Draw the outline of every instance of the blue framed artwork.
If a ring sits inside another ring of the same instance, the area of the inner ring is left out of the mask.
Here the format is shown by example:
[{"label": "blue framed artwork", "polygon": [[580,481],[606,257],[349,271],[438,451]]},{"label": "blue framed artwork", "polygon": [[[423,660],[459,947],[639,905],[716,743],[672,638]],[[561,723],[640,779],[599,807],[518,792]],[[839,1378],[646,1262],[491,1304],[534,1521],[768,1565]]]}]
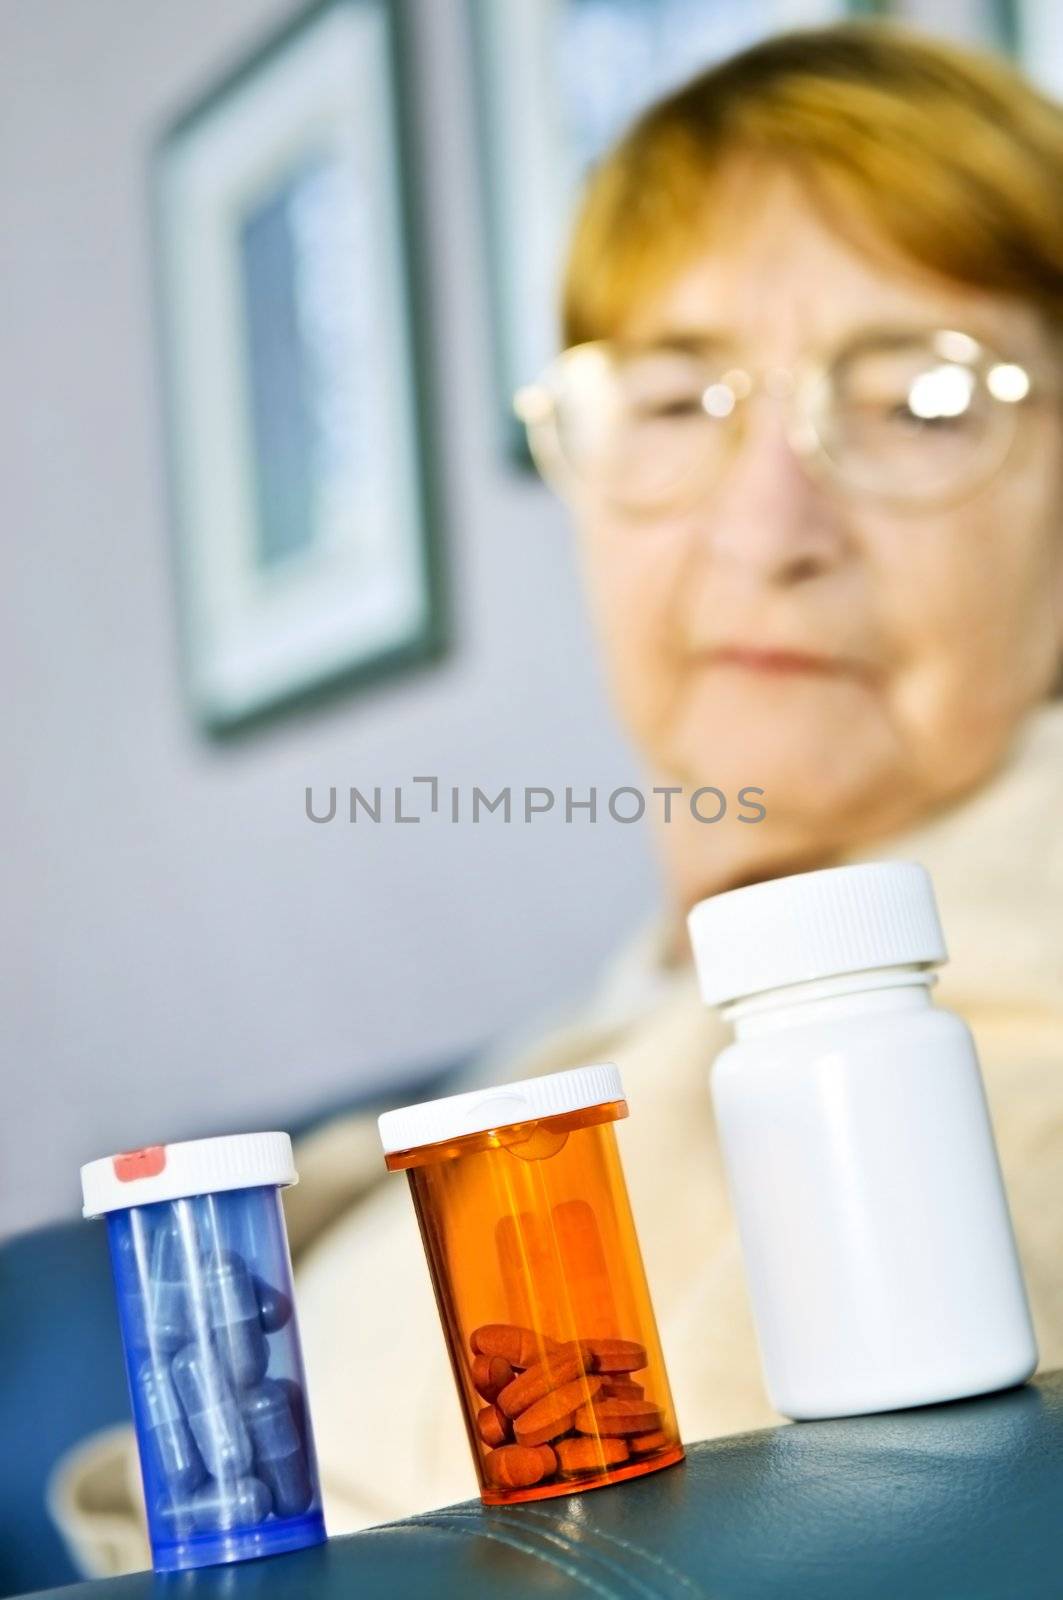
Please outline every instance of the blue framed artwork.
[{"label": "blue framed artwork", "polygon": [[401,45],[389,0],[329,0],[302,15],[166,130],[154,154],[153,177],[168,442],[187,691],[196,720],[210,732],[228,732],[343,682],[367,682],[438,653],[444,641],[441,574],[431,470],[409,154],[400,101]]}]

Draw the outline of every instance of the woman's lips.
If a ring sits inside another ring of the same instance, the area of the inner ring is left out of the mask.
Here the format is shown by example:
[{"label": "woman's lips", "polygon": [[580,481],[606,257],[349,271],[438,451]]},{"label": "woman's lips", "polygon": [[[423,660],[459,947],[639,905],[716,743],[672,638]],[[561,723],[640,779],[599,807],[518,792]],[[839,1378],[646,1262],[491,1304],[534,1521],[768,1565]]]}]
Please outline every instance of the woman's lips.
[{"label": "woman's lips", "polygon": [[833,658],[793,650],[731,645],[717,648],[709,652],[709,660],[717,664],[738,666],[752,671],[776,675],[801,674],[836,675],[862,673],[855,662],[841,658]]}]

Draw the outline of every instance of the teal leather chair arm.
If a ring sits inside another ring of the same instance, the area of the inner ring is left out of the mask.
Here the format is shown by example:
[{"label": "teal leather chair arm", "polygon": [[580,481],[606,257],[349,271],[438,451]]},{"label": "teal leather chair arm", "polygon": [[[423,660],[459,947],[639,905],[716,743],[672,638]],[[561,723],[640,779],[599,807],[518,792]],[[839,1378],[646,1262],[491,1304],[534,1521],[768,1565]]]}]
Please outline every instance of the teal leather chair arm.
[{"label": "teal leather chair arm", "polygon": [[[169,1579],[184,1600],[436,1600],[449,1596],[470,1600],[776,1600],[1042,1600],[1063,1596],[1063,1373],[996,1396],[890,1415],[784,1427],[693,1446],[684,1465],[584,1496],[487,1511],[470,1502],[331,1542],[312,1551]],[[48,1592],[65,1600],[159,1600],[162,1581],[147,1574]]]}]

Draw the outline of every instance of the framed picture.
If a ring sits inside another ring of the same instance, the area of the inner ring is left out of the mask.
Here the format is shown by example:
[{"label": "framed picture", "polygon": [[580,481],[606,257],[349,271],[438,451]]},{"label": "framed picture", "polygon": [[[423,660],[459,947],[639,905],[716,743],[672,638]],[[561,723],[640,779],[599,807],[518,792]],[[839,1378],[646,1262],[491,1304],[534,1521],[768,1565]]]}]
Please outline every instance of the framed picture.
[{"label": "framed picture", "polygon": [[861,7],[842,0],[636,0],[470,0],[486,208],[497,402],[503,446],[517,460],[528,462],[523,433],[511,410],[516,388],[535,380],[558,348],[557,299],[563,250],[580,182],[589,167],[643,107],[707,66],[779,29],[828,23]]},{"label": "framed picture", "polygon": [[1030,78],[1041,90],[1057,99],[1063,98],[1063,7],[1040,0],[997,0],[1002,10],[1005,43],[1013,49],[1018,61]]},{"label": "framed picture", "polygon": [[329,0],[301,16],[166,130],[155,151],[153,179],[169,459],[187,685],[194,715],[211,732],[226,732],[343,680],[375,678],[438,652],[443,642],[441,579],[425,400],[409,157],[401,118],[395,9],[385,0]]},{"label": "framed picture", "polygon": [[858,14],[887,19],[910,25],[927,33],[975,47],[987,47],[1011,54],[1016,48],[1015,0],[855,0]]}]

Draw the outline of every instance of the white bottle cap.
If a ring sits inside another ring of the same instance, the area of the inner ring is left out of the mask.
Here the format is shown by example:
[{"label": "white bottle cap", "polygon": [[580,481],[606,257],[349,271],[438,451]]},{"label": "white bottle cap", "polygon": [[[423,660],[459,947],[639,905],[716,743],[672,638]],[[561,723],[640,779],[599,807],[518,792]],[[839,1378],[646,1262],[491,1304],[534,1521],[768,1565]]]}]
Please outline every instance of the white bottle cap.
[{"label": "white bottle cap", "polygon": [[294,1166],[290,1135],[282,1132],[259,1132],[152,1146],[95,1160],[81,1167],[84,1217],[93,1217],[117,1210],[151,1203],[258,1186],[292,1187],[298,1180]]},{"label": "white bottle cap", "polygon": [[702,996],[708,1004],[716,1006],[779,987],[876,968],[910,964],[935,965],[949,959],[927,870],[916,862],[884,861],[849,865],[770,880],[718,894],[698,903],[689,914],[688,925]]},{"label": "white bottle cap", "polygon": [[624,1100],[624,1094],[619,1071],[614,1064],[593,1064],[565,1071],[438,1099],[382,1113],[377,1122],[385,1155],[515,1124]]}]

